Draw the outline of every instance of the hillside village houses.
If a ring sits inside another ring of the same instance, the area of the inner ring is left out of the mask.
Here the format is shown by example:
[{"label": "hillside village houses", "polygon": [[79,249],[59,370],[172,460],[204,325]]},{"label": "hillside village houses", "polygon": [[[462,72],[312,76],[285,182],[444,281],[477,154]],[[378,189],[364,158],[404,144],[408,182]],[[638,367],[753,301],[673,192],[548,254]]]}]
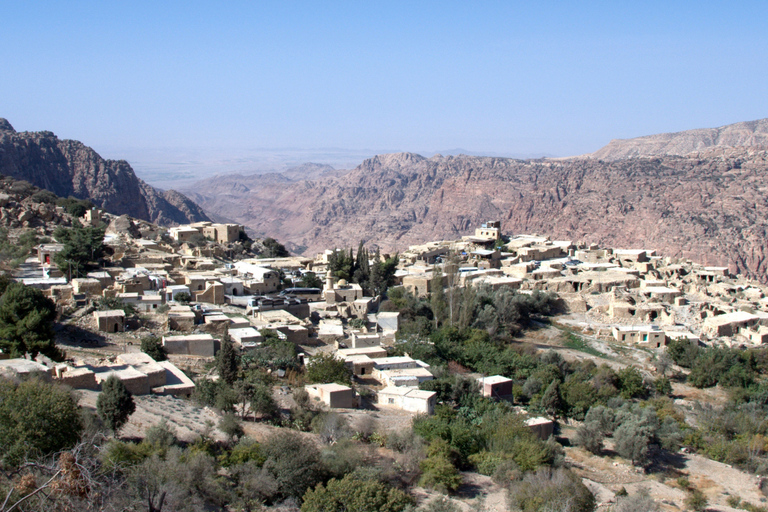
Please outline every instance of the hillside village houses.
[{"label": "hillside village houses", "polygon": [[[223,336],[228,333],[238,349],[246,352],[259,346],[267,329],[295,345],[306,361],[323,352],[334,354],[350,368],[358,384],[374,390],[374,406],[430,414],[436,405],[436,393],[420,390],[419,385],[433,377],[428,364],[407,356],[391,357],[389,349],[398,342],[399,313],[378,311],[382,297],[367,297],[360,285],[333,278],[329,265],[330,249],[314,258],[231,259],[226,244],[237,242],[243,227],[235,224],[197,223],[169,229],[171,243],[161,233],[151,238],[123,218],[123,227],[109,230],[105,242],[113,252],[110,265],[70,281],[54,266],[52,255],[61,248],[53,243],[41,244],[31,264],[38,267],[41,277],[23,279],[52,298],[60,308],[88,307],[101,298],[114,298],[138,308],[139,314],[160,314],[165,330],[161,341],[172,359],[166,363],[147,361],[125,346],[126,354],[98,366],[84,363],[46,368],[51,377],[78,387],[97,388],[106,374],[115,374],[138,391],[187,395],[193,385],[175,365],[197,367],[214,358]],[[601,339],[661,351],[673,339],[683,338],[695,343],[749,346],[768,342],[768,300],[764,286],[730,274],[727,268],[702,266],[687,260],[661,256],[651,249],[614,249],[532,235],[504,236],[499,221],[488,221],[460,240],[435,241],[413,246],[400,253],[395,282],[417,296],[428,297],[438,282],[450,287],[481,286],[531,293],[535,290],[555,292],[565,313],[557,321]],[[138,321],[118,309],[94,312],[82,320],[106,336],[130,336]],[[328,407],[356,407],[360,401],[353,388],[328,383],[309,386],[307,392]],[[295,278],[309,270],[325,281],[320,298],[279,295],[286,276]],[[508,376],[476,376],[483,395],[507,400],[511,392]],[[218,242],[212,246],[192,247],[189,243],[196,234]],[[6,370],[28,371],[28,362],[4,363]],[[531,423],[546,431],[539,419]]]}]

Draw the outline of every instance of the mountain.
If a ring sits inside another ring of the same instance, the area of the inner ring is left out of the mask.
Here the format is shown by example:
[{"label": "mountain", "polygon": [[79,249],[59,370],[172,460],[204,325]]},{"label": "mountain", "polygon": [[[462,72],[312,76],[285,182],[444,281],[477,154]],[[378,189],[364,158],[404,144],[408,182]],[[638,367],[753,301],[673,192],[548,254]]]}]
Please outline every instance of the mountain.
[{"label": "mountain", "polygon": [[715,128],[696,129],[673,133],[666,133],[629,139],[619,139],[613,140],[606,146],[588,156],[600,160],[611,161],[629,158],[674,155],[684,155],[713,148],[748,147],[759,147],[768,149],[768,118],[754,121],[742,122]]},{"label": "mountain", "polygon": [[598,243],[621,248],[650,248],[668,256],[685,257],[710,265],[728,265],[733,269],[766,282],[768,266],[768,151],[748,148],[713,149],[691,156],[670,156],[626,159],[606,162],[587,157],[564,160],[526,160],[465,156],[436,156],[428,159],[412,153],[378,155],[342,176],[307,180],[250,182],[247,190],[237,186],[237,180],[227,181],[228,196],[211,201],[202,196],[193,196],[214,213],[226,203],[225,215],[246,225],[259,235],[274,236],[296,251],[309,255],[329,247],[356,246],[360,240],[375,242],[386,252],[430,240],[449,239],[471,233],[482,221],[499,219],[506,234],[541,233],[560,239]]},{"label": "mountain", "polygon": [[127,215],[159,224],[168,225],[210,220],[199,206],[180,193],[172,190],[161,191],[152,187],[137,177],[129,164],[123,160],[104,160],[92,149],[77,141],[59,139],[50,131],[32,132],[16,132],[7,120],[0,118],[0,174],[28,181],[36,186],[47,189],[62,197],[73,196],[82,199],[88,199],[108,212],[118,215]]}]

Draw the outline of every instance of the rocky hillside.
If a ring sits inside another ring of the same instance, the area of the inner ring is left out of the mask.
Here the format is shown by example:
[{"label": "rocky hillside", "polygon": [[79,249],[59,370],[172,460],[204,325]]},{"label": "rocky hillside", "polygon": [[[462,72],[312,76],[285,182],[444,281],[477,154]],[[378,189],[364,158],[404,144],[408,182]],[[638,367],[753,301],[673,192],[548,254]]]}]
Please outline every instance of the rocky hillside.
[{"label": "rocky hillside", "polygon": [[80,199],[88,199],[98,206],[114,214],[122,214],[164,225],[201,221],[209,219],[201,208],[183,195],[174,191],[160,191],[150,186],[136,176],[130,165],[124,160],[104,160],[92,149],[77,141],[60,139],[51,132],[16,132],[7,120],[0,118],[0,174],[24,180],[63,197],[73,196]]},{"label": "rocky hillside", "polygon": [[225,214],[262,235],[276,236],[292,249],[307,254],[333,246],[354,246],[362,239],[377,243],[385,250],[403,249],[407,245],[468,234],[482,221],[499,218],[506,233],[539,233],[562,239],[599,243],[615,247],[656,249],[666,255],[688,257],[701,263],[724,265],[757,278],[767,281],[768,195],[768,150],[739,149],[714,149],[690,157],[637,158],[604,163],[590,158],[552,161],[460,156],[426,158],[410,153],[374,156],[344,176],[300,181],[266,181],[240,189],[234,180],[228,183],[227,200],[208,201],[204,196],[194,196],[205,207],[217,212],[223,201],[230,205]]},{"label": "rocky hillside", "polygon": [[675,133],[667,133],[647,136],[630,139],[619,139],[613,140],[606,146],[588,156],[600,160],[610,161],[629,158],[674,155],[684,155],[713,148],[750,147],[758,147],[768,149],[768,118],[755,121],[742,122],[721,127],[689,130]]}]

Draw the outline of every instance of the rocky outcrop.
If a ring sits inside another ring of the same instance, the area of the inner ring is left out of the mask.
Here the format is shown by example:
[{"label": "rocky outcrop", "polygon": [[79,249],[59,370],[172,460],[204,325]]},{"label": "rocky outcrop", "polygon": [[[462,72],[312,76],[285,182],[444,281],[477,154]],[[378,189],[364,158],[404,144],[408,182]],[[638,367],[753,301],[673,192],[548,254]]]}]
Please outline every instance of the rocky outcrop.
[{"label": "rocky outcrop", "polygon": [[80,199],[88,199],[108,212],[118,215],[125,214],[162,225],[167,225],[208,220],[207,216],[199,206],[178,192],[157,190],[138,178],[129,164],[123,160],[104,160],[92,149],[77,141],[60,139],[51,132],[16,132],[7,120],[0,118],[0,174],[28,181],[34,185],[49,190],[62,197],[74,196]]},{"label": "rocky outcrop", "polygon": [[665,255],[685,257],[711,265],[729,265],[732,269],[766,281],[768,246],[768,151],[745,149],[713,149],[690,157],[637,158],[606,163],[588,158],[565,160],[524,160],[463,156],[425,158],[410,154],[381,155],[368,160],[342,177],[290,182],[253,182],[242,192],[230,181],[227,202],[238,206],[227,211],[227,216],[250,227],[256,234],[274,236],[287,244],[291,250],[310,255],[322,249],[337,246],[355,246],[362,238],[390,251],[429,240],[453,238],[470,233],[484,220],[499,219],[505,233],[534,233],[616,247],[657,249]]},{"label": "rocky outcrop", "polygon": [[612,140],[609,144],[587,157],[608,161],[638,157],[664,156],[671,155],[685,155],[714,148],[758,147],[768,149],[768,118],[754,121],[742,122],[715,128],[697,129],[673,133],[658,134],[630,139],[620,139]]}]

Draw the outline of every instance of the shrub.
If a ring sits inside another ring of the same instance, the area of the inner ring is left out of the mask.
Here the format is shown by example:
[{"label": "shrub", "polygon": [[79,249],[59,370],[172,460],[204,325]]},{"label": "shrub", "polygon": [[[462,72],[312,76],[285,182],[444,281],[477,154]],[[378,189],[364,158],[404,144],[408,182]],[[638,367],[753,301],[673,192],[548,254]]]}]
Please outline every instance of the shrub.
[{"label": "shrub", "polygon": [[419,484],[425,487],[435,489],[441,492],[451,492],[457,490],[462,480],[461,476],[451,460],[451,448],[445,440],[438,438],[432,441],[429,446],[427,451],[428,457],[421,462],[420,466],[422,473]]},{"label": "shrub", "polygon": [[82,422],[77,402],[68,390],[36,378],[32,378],[18,383],[0,377],[0,457],[4,463],[15,465],[27,456],[33,457],[47,454],[70,447],[78,440],[82,427]]},{"label": "shrub", "polygon": [[35,358],[39,352],[56,360],[62,359],[63,354],[56,348],[53,336],[53,324],[56,312],[54,303],[39,290],[26,286],[21,283],[13,283],[8,285],[0,300],[0,349],[14,357],[20,357],[28,353]]},{"label": "shrub", "polygon": [[351,381],[351,373],[342,359],[337,359],[334,355],[322,353],[311,358],[306,367],[306,375],[309,381],[313,383],[332,383],[349,384]]},{"label": "shrub", "polygon": [[304,496],[304,501],[301,508],[301,512],[344,512],[348,511],[365,512],[401,512],[413,501],[407,494],[389,485],[373,479],[360,478],[353,472],[340,480],[332,479],[325,486],[321,483],[313,490],[308,490]]},{"label": "shrub", "polygon": [[97,399],[97,414],[109,430],[116,434],[123,425],[127,422],[128,418],[135,410],[135,404],[132,396],[123,383],[117,376],[111,375],[102,385],[102,390]]},{"label": "shrub", "polygon": [[311,439],[306,439],[294,432],[282,431],[274,434],[264,441],[262,448],[265,458],[264,467],[274,478],[278,487],[278,496],[284,498],[290,497],[301,498],[308,488],[315,486],[322,478],[323,474],[319,452]]},{"label": "shrub", "polygon": [[573,512],[592,512],[595,508],[595,501],[594,497],[577,476],[565,469],[552,470],[548,468],[541,468],[534,473],[530,473],[520,482],[511,485],[508,502],[512,508],[524,512],[538,512],[544,510],[553,510]]},{"label": "shrub", "polygon": [[148,336],[141,339],[141,351],[152,357],[156,361],[163,361],[167,360],[167,353],[160,339],[155,336]]},{"label": "shrub", "polygon": [[600,454],[603,448],[604,436],[599,424],[595,421],[585,422],[578,428],[575,438],[575,443],[593,454]]}]

